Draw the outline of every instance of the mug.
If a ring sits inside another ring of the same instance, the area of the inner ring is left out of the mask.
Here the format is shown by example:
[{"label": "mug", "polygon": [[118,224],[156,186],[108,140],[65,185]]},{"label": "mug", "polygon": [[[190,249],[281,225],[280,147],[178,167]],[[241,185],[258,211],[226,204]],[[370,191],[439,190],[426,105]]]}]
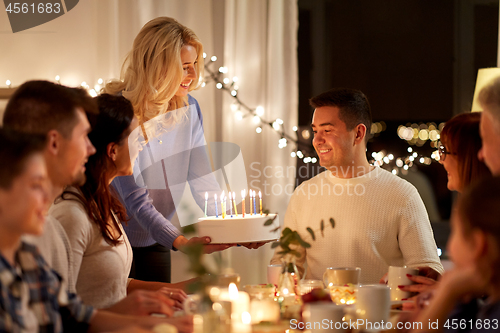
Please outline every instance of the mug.
[{"label": "mug", "polygon": [[364,331],[381,330],[379,325],[377,330],[373,328],[373,324],[377,323],[378,324],[386,323],[389,319],[391,305],[390,294],[390,290],[388,286],[380,284],[376,285],[362,285],[358,287],[356,304],[355,306],[357,319],[362,319],[364,324],[371,323],[372,327],[366,326],[362,327]]},{"label": "mug", "polygon": [[317,333],[326,331],[335,332],[345,332],[342,328],[344,313],[343,307],[332,303],[317,302],[315,303],[308,303],[304,305],[303,317],[305,328],[310,330],[313,333]]},{"label": "mug", "polygon": [[400,267],[394,266],[390,266],[388,273],[388,285],[390,289],[391,301],[400,301],[407,298],[411,296],[410,292],[403,291],[398,288],[399,285],[411,285],[415,283],[407,278],[407,274],[414,275],[418,275],[418,269],[406,267],[407,266]]}]

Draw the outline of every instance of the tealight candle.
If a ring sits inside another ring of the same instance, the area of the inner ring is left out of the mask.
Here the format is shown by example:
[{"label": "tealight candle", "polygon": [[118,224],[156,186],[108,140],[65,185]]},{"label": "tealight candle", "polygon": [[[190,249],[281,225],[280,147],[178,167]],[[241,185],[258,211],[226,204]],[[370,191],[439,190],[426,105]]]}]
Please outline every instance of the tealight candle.
[{"label": "tealight candle", "polygon": [[208,194],[206,191],[205,196],[205,203],[204,216],[207,217],[207,210],[208,198]]},{"label": "tealight candle", "polygon": [[235,215],[236,217],[238,216],[236,202],[235,192],[234,191],[232,196],[233,198],[233,203]]},{"label": "tealight candle", "polygon": [[218,195],[214,194],[215,210],[216,218],[218,218],[218,214],[217,203],[217,196]]}]

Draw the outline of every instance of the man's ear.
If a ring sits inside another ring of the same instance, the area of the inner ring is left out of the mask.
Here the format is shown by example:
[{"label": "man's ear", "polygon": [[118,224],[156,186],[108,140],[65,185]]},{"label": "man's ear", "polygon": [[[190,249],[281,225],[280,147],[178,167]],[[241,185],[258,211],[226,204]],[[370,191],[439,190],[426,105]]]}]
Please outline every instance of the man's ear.
[{"label": "man's ear", "polygon": [[354,144],[358,144],[364,142],[365,138],[367,134],[367,129],[365,125],[361,123],[362,124],[358,124],[355,128],[355,139]]},{"label": "man's ear", "polygon": [[107,156],[113,161],[117,160],[116,159],[116,153],[117,155],[116,148],[116,144],[114,143],[109,143],[107,146],[106,150],[107,152]]},{"label": "man's ear", "polygon": [[47,135],[47,149],[49,153],[53,155],[57,155],[59,151],[60,152],[63,138],[61,134],[56,130],[50,130]]}]

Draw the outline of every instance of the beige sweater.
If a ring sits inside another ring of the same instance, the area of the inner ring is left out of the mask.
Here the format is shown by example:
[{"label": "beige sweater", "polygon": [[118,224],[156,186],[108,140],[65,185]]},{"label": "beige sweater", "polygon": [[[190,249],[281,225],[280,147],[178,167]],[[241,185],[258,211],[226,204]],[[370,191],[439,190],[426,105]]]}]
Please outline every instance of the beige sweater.
[{"label": "beige sweater", "polygon": [[49,214],[58,219],[68,235],[73,253],[73,275],[76,279],[76,291],[85,304],[91,305],[97,308],[105,308],[115,304],[127,295],[128,276],[131,268],[133,254],[128,240],[120,224],[122,243],[116,246],[109,245],[103,238],[97,225],[90,220],[82,204],[73,200],[60,200],[50,208]]},{"label": "beige sweater", "polygon": [[[297,266],[302,270],[307,259],[307,279],[321,279],[327,267],[349,267],[356,266],[361,268],[361,283],[377,283],[388,270],[388,266],[430,267],[442,274],[443,268],[437,254],[437,249],[428,217],[423,203],[416,189],[408,182],[380,168],[376,168],[362,177],[346,179],[333,177],[330,171],[326,171],[303,183],[294,192],[285,215],[284,226],[298,231],[302,238],[312,245],[309,249],[300,248],[302,256],[297,262]],[[317,231],[315,242],[306,230],[307,226]],[[280,263],[280,256],[276,254],[280,249],[279,247],[271,260],[272,264]],[[325,221],[324,238],[319,231],[321,219]],[[329,219],[334,218],[335,228],[331,228]]]}]

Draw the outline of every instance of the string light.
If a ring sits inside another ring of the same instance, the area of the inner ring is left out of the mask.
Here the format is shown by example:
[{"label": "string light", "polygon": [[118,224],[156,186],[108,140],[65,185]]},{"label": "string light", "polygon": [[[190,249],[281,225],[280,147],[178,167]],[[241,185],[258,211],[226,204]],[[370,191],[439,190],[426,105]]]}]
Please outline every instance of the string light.
[{"label": "string light", "polygon": [[[258,106],[254,109],[250,108],[237,97],[235,82],[238,82],[239,78],[233,75],[232,82],[227,78],[220,79],[220,75],[228,72],[227,67],[221,66],[217,74],[211,71],[206,64],[206,68],[210,74],[209,80],[216,82],[217,89],[228,91],[235,100],[230,107],[235,114],[236,120],[241,120],[245,117],[242,109],[252,116],[254,124],[268,124],[276,131],[281,133],[277,146],[281,149],[287,146],[289,142],[293,142],[297,148],[300,145],[304,146],[306,153],[305,155],[302,150],[291,151],[290,156],[295,158],[303,159],[304,163],[317,163],[317,157],[311,157],[309,152],[310,146],[299,142],[284,133],[284,121],[279,118],[271,122],[261,119],[265,112],[263,106]],[[396,157],[392,154],[386,154],[383,152],[372,152],[371,156],[374,160],[369,161],[374,165],[390,167],[390,164],[395,165],[390,171],[394,174],[399,174],[401,167],[404,171],[408,171],[417,161],[422,165],[429,165],[434,161],[439,161],[439,154],[438,150],[433,151],[430,157],[425,156],[421,156],[409,146],[406,151],[410,154],[405,157]],[[405,126],[402,125],[398,127],[398,134],[402,139],[407,140],[410,145],[415,141],[415,137],[421,141],[431,141],[431,147],[438,148],[438,141],[440,137],[440,133],[444,126],[444,122],[438,125],[431,123],[427,124],[409,124]],[[97,96],[104,81],[101,77],[92,90],[84,80],[81,85],[93,97]],[[385,130],[385,122],[377,122],[376,126],[372,126],[372,131],[379,132]],[[308,129],[301,132],[303,138],[307,140],[311,137]],[[258,134],[262,133],[262,127],[259,126],[255,129]],[[298,125],[292,127],[293,132],[298,132]],[[217,60],[217,56],[211,56],[212,63]],[[409,141],[409,135],[399,135],[400,134],[408,134],[411,130],[412,137]],[[60,76],[56,75],[55,80],[60,84]],[[7,79],[6,83],[9,88],[11,87],[11,81]],[[202,87],[206,86],[207,78],[202,83]],[[419,145],[417,140],[415,144]]]},{"label": "string light", "polygon": [[[212,64],[217,60],[217,56],[212,56],[209,61],[205,62],[205,71],[207,75],[204,79],[204,83],[214,82],[217,89],[228,92],[234,100],[230,107],[235,114],[236,120],[241,120],[247,116],[251,116],[255,125],[264,124],[271,126],[280,135],[278,143],[279,148],[283,148],[287,146],[291,143],[295,146],[295,150],[294,155],[300,158],[309,157],[315,153],[309,142],[298,142],[297,134],[293,137],[286,133],[283,119],[278,118],[273,121],[269,121],[262,118],[265,112],[263,106],[258,106],[255,108],[251,108],[240,100],[238,94],[239,87],[235,83],[240,81],[237,76],[232,76],[232,80],[225,76],[229,71],[227,67],[223,66],[218,67],[217,71],[211,69]],[[262,126],[256,127],[256,133],[262,133]],[[310,162],[316,163],[317,159],[311,157]],[[294,133],[298,131],[298,126],[293,126]],[[299,155],[298,148],[301,146],[302,150]],[[202,87],[206,85],[202,84]]]}]

